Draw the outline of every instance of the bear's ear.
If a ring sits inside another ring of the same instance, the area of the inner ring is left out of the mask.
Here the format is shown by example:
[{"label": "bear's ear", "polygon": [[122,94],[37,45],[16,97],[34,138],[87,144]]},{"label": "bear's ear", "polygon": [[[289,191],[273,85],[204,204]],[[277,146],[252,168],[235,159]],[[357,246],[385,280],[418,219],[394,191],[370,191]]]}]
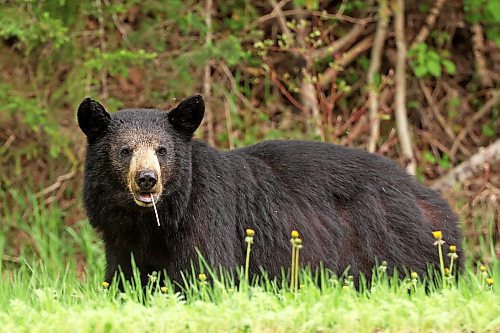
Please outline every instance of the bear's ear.
[{"label": "bear's ear", "polygon": [[175,108],[168,113],[168,119],[172,126],[178,131],[186,135],[190,138],[199,126],[203,118],[204,114],[205,107],[203,97],[200,95],[195,95],[185,99]]},{"label": "bear's ear", "polygon": [[79,125],[81,129],[90,140],[94,139],[104,134],[109,124],[110,120],[110,116],[101,104],[89,98],[85,98],[82,102],[79,107],[77,113],[77,117]]}]

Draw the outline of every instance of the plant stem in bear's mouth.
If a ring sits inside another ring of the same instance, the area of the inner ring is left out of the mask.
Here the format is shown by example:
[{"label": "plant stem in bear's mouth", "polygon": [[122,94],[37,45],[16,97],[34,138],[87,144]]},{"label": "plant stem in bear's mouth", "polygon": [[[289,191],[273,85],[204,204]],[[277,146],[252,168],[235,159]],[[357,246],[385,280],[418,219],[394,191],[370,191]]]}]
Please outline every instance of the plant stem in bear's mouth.
[{"label": "plant stem in bear's mouth", "polygon": [[160,222],[159,218],[155,204],[155,200],[152,193],[150,193],[151,198],[153,205],[153,206],[155,213],[158,226],[159,228],[160,226]]}]

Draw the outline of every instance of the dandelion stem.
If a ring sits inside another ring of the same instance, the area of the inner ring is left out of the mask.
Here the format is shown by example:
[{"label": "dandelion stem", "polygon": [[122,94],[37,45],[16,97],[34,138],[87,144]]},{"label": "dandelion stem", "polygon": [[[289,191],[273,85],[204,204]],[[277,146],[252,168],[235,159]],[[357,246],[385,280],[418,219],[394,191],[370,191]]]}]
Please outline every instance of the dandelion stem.
[{"label": "dandelion stem", "polygon": [[450,276],[453,276],[453,268],[454,262],[454,258],[453,255],[450,259]]},{"label": "dandelion stem", "polygon": [[295,262],[296,252],[296,245],[294,239],[292,242],[292,259],[291,272],[291,276],[290,287],[291,291],[293,291],[295,286],[295,281],[294,283],[295,277],[295,266],[296,260]]},{"label": "dandelion stem", "polygon": [[443,256],[441,242],[438,242],[438,250],[440,265],[440,269],[442,277],[443,285],[443,287],[446,287],[445,269]]},{"label": "dandelion stem", "polygon": [[247,242],[246,260],[245,265],[245,282],[247,286],[249,282],[249,264],[251,248],[251,242]]},{"label": "dandelion stem", "polygon": [[297,291],[298,291],[299,281],[298,282],[299,278],[299,254],[300,250],[299,246],[296,246],[295,263],[295,267],[294,274],[295,272],[294,284],[295,282],[294,290]]},{"label": "dandelion stem", "polygon": [[251,249],[251,245],[253,244],[253,236],[255,235],[255,231],[252,229],[246,229],[246,233],[245,242],[247,243],[247,247],[245,265],[245,270],[244,274],[245,286],[248,286],[249,282],[249,265]]}]

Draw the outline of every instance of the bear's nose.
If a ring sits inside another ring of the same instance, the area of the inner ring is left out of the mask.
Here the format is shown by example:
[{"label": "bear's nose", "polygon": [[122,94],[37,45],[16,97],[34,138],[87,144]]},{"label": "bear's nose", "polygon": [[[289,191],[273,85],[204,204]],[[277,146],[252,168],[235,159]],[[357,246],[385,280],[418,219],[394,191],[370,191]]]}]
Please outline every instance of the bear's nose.
[{"label": "bear's nose", "polygon": [[142,170],[144,171],[139,171],[136,175],[135,180],[138,186],[141,191],[149,191],[156,185],[157,181],[157,176],[155,172],[151,170]]}]

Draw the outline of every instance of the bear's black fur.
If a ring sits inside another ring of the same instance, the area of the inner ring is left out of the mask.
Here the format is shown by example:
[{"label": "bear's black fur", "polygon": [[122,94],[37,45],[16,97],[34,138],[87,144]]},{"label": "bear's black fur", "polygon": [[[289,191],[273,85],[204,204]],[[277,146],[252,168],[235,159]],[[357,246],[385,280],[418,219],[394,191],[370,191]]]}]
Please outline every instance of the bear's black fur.
[{"label": "bear's black fur", "polygon": [[[131,275],[131,253],[145,281],[148,273],[165,270],[172,279],[179,281],[181,271],[190,269],[192,260],[196,262],[198,248],[210,264],[231,269],[243,264],[246,245],[244,237],[246,227],[255,230],[250,266],[251,272],[257,272],[262,268],[272,276],[280,276],[282,267],[290,267],[291,250],[290,237],[291,230],[299,230],[304,245],[301,251],[301,264],[317,268],[321,264],[339,274],[349,267],[352,274],[364,273],[369,276],[374,265],[385,259],[390,268],[410,269],[425,275],[427,263],[438,265],[438,256],[431,231],[442,230],[445,243],[458,245],[460,253],[461,236],[455,215],[444,200],[435,192],[420,184],[390,160],[361,150],[330,144],[300,141],[269,141],[230,151],[219,151],[191,137],[202,120],[204,108],[202,97],[194,95],[169,113],[156,110],[125,110],[109,115],[99,103],[88,99],[82,102],[78,111],[78,120],[88,139],[84,186],[84,203],[92,226],[102,233],[106,250],[106,280],[110,281],[120,266],[127,278]],[[157,204],[161,227],[157,226],[153,208],[141,207],[135,204],[123,177],[130,165],[118,155],[119,148],[132,142],[148,142],[150,140],[168,147],[166,157],[159,157],[164,189]],[[459,265],[463,258],[459,252]]]}]

